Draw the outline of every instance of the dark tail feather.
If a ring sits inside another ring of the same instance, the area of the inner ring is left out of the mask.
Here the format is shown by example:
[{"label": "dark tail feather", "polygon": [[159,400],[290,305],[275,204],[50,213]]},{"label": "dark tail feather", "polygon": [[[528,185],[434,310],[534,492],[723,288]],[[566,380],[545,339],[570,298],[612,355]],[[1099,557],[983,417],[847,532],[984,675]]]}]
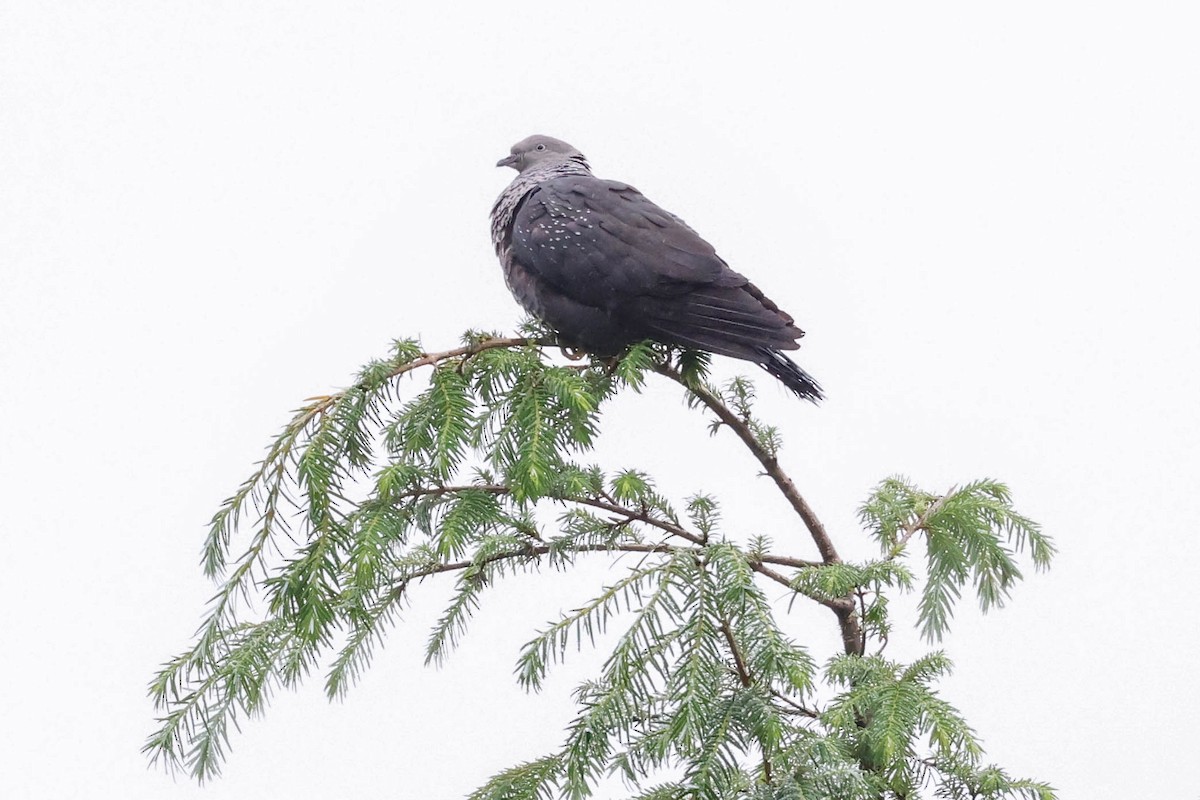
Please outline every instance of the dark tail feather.
[{"label": "dark tail feather", "polygon": [[824,398],[822,390],[818,383],[802,369],[790,359],[779,351],[763,349],[761,353],[764,360],[758,362],[768,373],[780,381],[800,397],[817,404]]}]

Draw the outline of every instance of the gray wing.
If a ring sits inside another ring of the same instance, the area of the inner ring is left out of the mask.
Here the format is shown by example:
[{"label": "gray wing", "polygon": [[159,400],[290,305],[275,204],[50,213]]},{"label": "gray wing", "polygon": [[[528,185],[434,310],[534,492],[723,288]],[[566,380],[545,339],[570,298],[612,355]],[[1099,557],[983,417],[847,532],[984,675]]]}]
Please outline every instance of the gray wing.
[{"label": "gray wing", "polygon": [[803,335],[790,318],[743,276],[732,270],[694,230],[626,184],[584,176],[570,176],[547,181],[528,196],[515,216],[512,234],[512,256],[531,276],[576,302],[605,311],[638,338],[647,338],[761,362],[763,349],[796,349],[795,339]]}]

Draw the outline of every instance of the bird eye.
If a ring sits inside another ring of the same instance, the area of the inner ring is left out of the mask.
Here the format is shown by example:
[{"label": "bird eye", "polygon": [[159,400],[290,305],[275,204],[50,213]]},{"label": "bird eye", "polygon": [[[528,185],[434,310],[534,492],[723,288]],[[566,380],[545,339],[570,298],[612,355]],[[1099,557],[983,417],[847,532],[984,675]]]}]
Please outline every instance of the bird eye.
[{"label": "bird eye", "polygon": [[544,151],[546,149],[546,145],[544,144],[539,144],[536,146],[536,150],[540,151]]}]

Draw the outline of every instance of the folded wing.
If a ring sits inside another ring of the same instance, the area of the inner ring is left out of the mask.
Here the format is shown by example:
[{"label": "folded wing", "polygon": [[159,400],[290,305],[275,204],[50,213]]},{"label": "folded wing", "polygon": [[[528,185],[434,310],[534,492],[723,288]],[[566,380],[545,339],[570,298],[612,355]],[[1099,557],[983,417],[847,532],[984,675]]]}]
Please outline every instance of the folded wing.
[{"label": "folded wing", "polygon": [[525,199],[513,222],[512,257],[536,280],[573,301],[604,313],[629,332],[630,341],[647,338],[763,363],[765,350],[795,349],[802,330],[746,278],[728,267],[708,243],[678,218],[654,204],[630,185],[586,176],[570,176],[547,181]]}]

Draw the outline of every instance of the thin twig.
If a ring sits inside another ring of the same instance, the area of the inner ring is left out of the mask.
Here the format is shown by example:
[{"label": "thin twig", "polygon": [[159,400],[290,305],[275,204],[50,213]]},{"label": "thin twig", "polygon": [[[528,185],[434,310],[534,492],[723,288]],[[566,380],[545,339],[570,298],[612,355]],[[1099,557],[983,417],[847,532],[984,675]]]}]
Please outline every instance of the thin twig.
[{"label": "thin twig", "polygon": [[797,714],[814,719],[818,719],[820,715],[817,711],[808,708],[793,700],[777,690],[772,689],[771,694],[777,699],[791,707]]},{"label": "thin twig", "polygon": [[[812,600],[832,610],[839,614],[844,604],[841,599],[832,599],[815,594],[811,594],[798,589],[790,579],[767,566],[760,560],[750,560],[749,564],[752,570],[785,587],[790,591]],[[768,557],[763,556],[764,560]]]},{"label": "thin twig", "polygon": [[[733,657],[737,676],[743,688],[749,689],[754,683],[753,677],[750,672],[745,658],[737,643],[728,620],[722,616],[721,621],[721,629]],[[763,758],[763,771],[766,782],[770,783],[772,779],[771,765],[764,747]]]},{"label": "thin twig", "polygon": [[[384,381],[401,376],[414,370],[455,358],[464,357],[468,358],[490,349],[511,348],[532,345],[544,345],[553,344],[552,340],[526,337],[494,337],[453,349],[429,353],[423,353],[415,359],[406,362],[389,371]],[[300,409],[290,425],[306,424],[314,418],[323,414],[347,393],[349,389],[327,395],[321,395],[305,398],[312,403]],[[364,383],[355,384],[351,389],[365,390],[369,387]]]},{"label": "thin twig", "polygon": [[[244,502],[248,496],[258,508],[259,492],[265,490],[269,497],[283,493],[283,485],[287,472],[287,459],[294,456],[294,449],[298,440],[310,426],[319,422],[329,410],[352,390],[365,391],[369,388],[364,382],[336,393],[306,398],[306,404],[296,411],[255,471],[242,485],[232,498],[226,502],[212,524],[222,531],[227,523],[218,520],[227,518],[234,528]],[[467,357],[492,349],[551,344],[552,340],[523,337],[494,337],[457,348],[433,353],[425,353],[390,370],[383,383],[424,366],[433,365],[452,358]]]},{"label": "thin twig", "polygon": [[[530,546],[521,549],[492,555],[480,560],[465,560],[435,564],[404,575],[397,586],[393,591],[402,591],[411,581],[438,574],[465,570],[473,566],[480,566],[516,558],[537,558],[550,553],[553,549],[550,545]],[[663,544],[597,544],[573,546],[564,552],[629,552],[649,554],[654,553],[672,553],[684,549]]]},{"label": "thin twig", "polygon": [[888,559],[895,559],[901,553],[908,542],[917,531],[925,528],[929,519],[941,509],[946,501],[956,488],[952,486],[947,492],[930,505],[914,520],[905,526],[903,534],[899,537],[890,554]]},{"label": "thin twig", "polygon": [[[549,499],[587,506],[617,514],[629,520],[642,522],[697,545],[703,545],[703,538],[669,520],[654,516],[642,510],[631,509],[603,499],[587,497],[547,495]],[[472,490],[496,494],[511,494],[510,487],[500,484],[478,484],[428,487],[395,494],[396,499],[401,499],[425,496],[437,496]]]},{"label": "thin twig", "polygon": [[740,682],[744,688],[750,688],[753,683],[752,677],[747,667],[745,659],[740,650],[734,637],[728,621],[722,617],[721,624],[721,629],[733,656],[737,674]]}]

